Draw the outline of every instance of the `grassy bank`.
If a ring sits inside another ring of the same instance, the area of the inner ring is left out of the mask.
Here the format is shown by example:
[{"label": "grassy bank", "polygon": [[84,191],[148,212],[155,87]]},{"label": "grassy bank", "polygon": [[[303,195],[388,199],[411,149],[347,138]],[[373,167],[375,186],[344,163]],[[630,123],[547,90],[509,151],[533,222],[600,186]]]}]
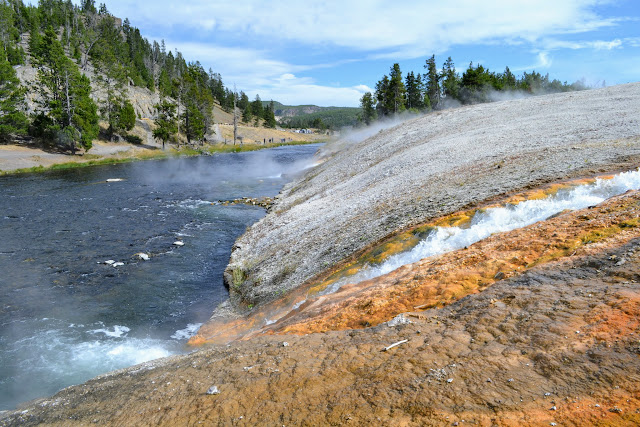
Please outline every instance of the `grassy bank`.
[{"label": "grassy bank", "polygon": [[220,144],[210,145],[202,149],[199,154],[209,153],[210,154],[219,153],[238,152],[253,151],[283,146],[298,145],[306,145],[327,142],[320,139],[320,141],[293,141],[282,143],[253,144],[244,144],[242,145],[238,144],[234,145],[230,144]]},{"label": "grassy bank", "polygon": [[303,141],[292,141],[284,143],[230,145],[232,144],[209,144],[197,149],[190,147],[182,147],[179,149],[173,147],[165,151],[141,151],[127,157],[113,156],[115,157],[105,157],[89,154],[72,161],[54,164],[49,166],[38,166],[4,171],[0,170],[0,176],[46,172],[47,171],[63,170],[102,165],[125,163],[136,161],[160,159],[164,159],[174,157],[184,157],[204,155],[209,155],[218,153],[245,152],[290,145],[305,145],[325,141],[315,141],[311,142]]}]

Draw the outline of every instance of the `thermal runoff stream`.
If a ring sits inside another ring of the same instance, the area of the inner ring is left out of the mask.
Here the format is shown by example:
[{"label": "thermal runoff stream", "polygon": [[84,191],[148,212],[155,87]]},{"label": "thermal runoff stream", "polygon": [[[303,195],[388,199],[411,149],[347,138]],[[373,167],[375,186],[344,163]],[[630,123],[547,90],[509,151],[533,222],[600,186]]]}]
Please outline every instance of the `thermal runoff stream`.
[{"label": "thermal runoff stream", "polygon": [[611,197],[632,190],[640,189],[640,170],[619,173],[610,179],[598,179],[593,183],[560,190],[555,194],[542,199],[524,201],[517,204],[495,207],[477,211],[467,227],[437,227],[415,246],[411,250],[393,255],[379,265],[367,265],[354,274],[340,279],[324,290],[322,294],[333,293],[346,283],[356,283],[378,277],[393,271],[402,266],[413,263],[425,258],[463,248],[488,237],[492,234],[514,230],[548,218],[563,211],[581,209],[598,204]]},{"label": "thermal runoff stream", "polygon": [[64,387],[83,382],[102,373],[185,351],[185,342],[211,314],[216,305],[229,297],[221,279],[233,244],[248,226],[264,216],[264,209],[245,205],[220,205],[217,201],[248,197],[276,196],[290,175],[309,166],[318,145],[307,145],[205,157],[142,162],[0,178],[0,410],[13,408],[22,402],[52,394]]}]

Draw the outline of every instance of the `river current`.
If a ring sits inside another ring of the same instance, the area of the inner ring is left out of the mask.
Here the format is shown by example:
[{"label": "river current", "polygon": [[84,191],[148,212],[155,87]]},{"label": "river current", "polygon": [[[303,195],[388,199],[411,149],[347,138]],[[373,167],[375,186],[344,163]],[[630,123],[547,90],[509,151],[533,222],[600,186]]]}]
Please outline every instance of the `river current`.
[{"label": "river current", "polygon": [[[221,278],[234,241],[250,225],[264,216],[264,209],[245,205],[219,205],[216,201],[247,197],[275,196],[290,175],[310,166],[318,145],[282,147],[253,152],[92,167],[23,176],[0,177],[0,410],[13,408],[22,402],[52,394],[66,386],[80,383],[102,373],[149,360],[186,351],[185,342],[210,315],[213,308],[228,297]],[[139,252],[150,256],[148,261],[138,257]]]}]

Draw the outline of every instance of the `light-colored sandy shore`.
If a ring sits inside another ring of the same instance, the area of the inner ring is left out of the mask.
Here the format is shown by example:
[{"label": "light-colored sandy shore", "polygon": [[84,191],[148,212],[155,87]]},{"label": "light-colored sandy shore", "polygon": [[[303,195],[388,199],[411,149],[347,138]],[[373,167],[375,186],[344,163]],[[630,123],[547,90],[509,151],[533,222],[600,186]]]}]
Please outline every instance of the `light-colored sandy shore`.
[{"label": "light-colored sandy shore", "polygon": [[123,157],[134,157],[143,153],[149,153],[157,149],[153,147],[146,148],[126,143],[111,143],[96,141],[91,149],[86,155],[82,156],[78,155],[74,156],[64,154],[45,151],[40,148],[14,144],[0,145],[0,172],[8,172],[41,166],[46,168],[56,164],[73,162],[80,163],[92,160]]}]

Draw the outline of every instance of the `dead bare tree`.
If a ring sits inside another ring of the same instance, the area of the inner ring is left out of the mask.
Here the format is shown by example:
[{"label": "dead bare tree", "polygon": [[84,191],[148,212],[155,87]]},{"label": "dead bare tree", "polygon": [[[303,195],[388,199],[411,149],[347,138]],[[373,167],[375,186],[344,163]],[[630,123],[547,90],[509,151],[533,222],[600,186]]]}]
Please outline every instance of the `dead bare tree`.
[{"label": "dead bare tree", "polygon": [[237,97],[236,86],[234,82],[234,90],[233,97],[234,95],[233,102],[233,124],[234,136],[234,140],[233,144],[235,145],[236,144],[237,134],[237,107],[236,109],[237,101]]}]

